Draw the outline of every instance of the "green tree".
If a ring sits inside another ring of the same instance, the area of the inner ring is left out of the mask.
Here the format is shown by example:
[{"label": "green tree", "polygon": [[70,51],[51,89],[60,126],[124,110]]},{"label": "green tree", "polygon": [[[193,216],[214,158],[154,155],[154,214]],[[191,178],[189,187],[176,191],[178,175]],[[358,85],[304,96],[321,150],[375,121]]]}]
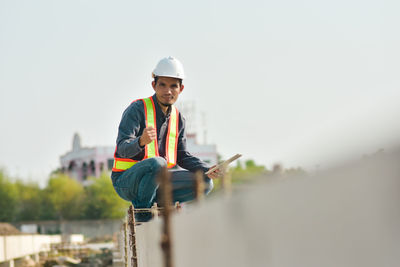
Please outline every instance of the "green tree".
[{"label": "green tree", "polygon": [[5,173],[5,171],[0,169],[0,221],[10,222],[15,220],[16,211],[16,207],[18,199],[18,193],[14,184],[10,182],[8,178]]},{"label": "green tree", "polygon": [[82,185],[73,179],[65,175],[61,174],[56,174],[50,177],[46,190],[45,188],[45,200],[50,202],[53,208],[58,219],[76,219],[82,217],[83,208],[84,190]]},{"label": "green tree", "polygon": [[246,160],[244,163],[244,168],[241,161],[237,161],[237,165],[229,170],[229,174],[231,175],[232,181],[234,183],[242,183],[248,181],[256,176],[268,173],[268,170],[262,165],[257,165],[254,160]]},{"label": "green tree", "polygon": [[104,174],[97,178],[89,178],[94,182],[85,188],[86,193],[85,202],[85,218],[90,219],[113,219],[120,218],[124,217],[126,210],[129,205],[129,202],[125,201],[118,196],[113,187],[111,180],[109,176]]},{"label": "green tree", "polygon": [[[261,165],[257,165],[254,160],[248,160],[243,163],[242,161],[238,160],[236,162],[236,166],[232,167],[227,170],[227,175],[230,175],[233,184],[239,184],[251,181],[254,178],[259,175],[269,173],[269,172],[265,167]],[[221,184],[221,179],[214,179],[214,188],[213,192],[217,192],[220,188]]]},{"label": "green tree", "polygon": [[42,199],[42,192],[37,183],[26,183],[26,184],[21,181],[17,181],[15,184],[16,189],[18,193],[18,200],[16,220],[18,221],[22,221],[39,220],[41,215]]},{"label": "green tree", "polygon": [[41,190],[40,197],[40,205],[39,220],[55,220],[59,219],[59,217],[54,205],[52,201],[51,200],[51,195],[52,195],[46,187],[45,189]]}]

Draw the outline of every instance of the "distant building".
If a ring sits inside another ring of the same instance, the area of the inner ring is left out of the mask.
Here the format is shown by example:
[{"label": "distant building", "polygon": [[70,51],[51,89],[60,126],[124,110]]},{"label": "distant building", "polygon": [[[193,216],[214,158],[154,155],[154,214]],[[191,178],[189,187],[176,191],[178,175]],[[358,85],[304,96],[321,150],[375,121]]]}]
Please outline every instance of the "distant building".
[{"label": "distant building", "polygon": [[[201,159],[205,162],[211,165],[217,164],[218,160],[218,155],[216,145],[207,143],[207,135],[206,116],[204,112],[199,113],[196,108],[196,104],[195,101],[185,101],[177,103],[178,110],[183,114],[186,119],[187,146],[187,150],[193,155]],[[204,140],[200,143],[198,143],[198,139]],[[199,137],[198,132],[200,135]]]},{"label": "distant building", "polygon": [[61,167],[62,172],[63,172],[74,178],[81,183],[85,184],[88,182],[85,182],[89,176],[99,177],[103,171],[111,171],[113,164],[113,156],[115,148],[113,147],[81,147],[81,140],[79,134],[74,134],[73,141],[72,150],[68,152],[64,155],[60,157]]},{"label": "distant building", "polygon": [[217,164],[218,160],[218,156],[216,146],[215,144],[198,144],[196,139],[196,135],[197,134],[193,133],[191,134],[187,134],[187,150],[193,155],[199,158],[205,162],[211,165],[213,165]]},{"label": "distant building", "polygon": [[[61,167],[61,171],[69,175],[69,176],[86,185],[88,184],[87,177],[99,177],[104,171],[111,172],[113,165],[115,147],[81,147],[81,140],[79,134],[74,134],[72,145],[72,150],[68,152],[60,157]],[[216,145],[210,145],[198,144],[196,140],[196,134],[187,134],[187,148],[190,153],[207,163],[213,165],[217,163],[217,154]]]}]

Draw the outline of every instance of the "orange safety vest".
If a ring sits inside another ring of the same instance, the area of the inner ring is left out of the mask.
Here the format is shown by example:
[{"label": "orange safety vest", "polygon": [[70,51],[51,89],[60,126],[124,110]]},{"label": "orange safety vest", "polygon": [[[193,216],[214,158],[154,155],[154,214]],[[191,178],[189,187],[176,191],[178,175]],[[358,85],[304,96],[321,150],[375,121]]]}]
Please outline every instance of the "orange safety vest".
[{"label": "orange safety vest", "polygon": [[[175,106],[171,105],[171,112],[169,120],[168,130],[166,142],[166,153],[167,167],[170,168],[174,167],[176,165],[177,157],[178,131],[179,117],[179,113]],[[156,123],[156,111],[154,103],[152,97],[148,97],[150,98],[141,99],[144,104],[146,127],[152,126],[157,130]],[[115,152],[114,157],[114,163],[112,171],[117,172],[122,172],[128,169],[141,160],[133,160],[129,158],[117,158]],[[142,160],[150,158],[159,156],[157,137],[157,132],[155,140],[145,146],[145,154]]]}]

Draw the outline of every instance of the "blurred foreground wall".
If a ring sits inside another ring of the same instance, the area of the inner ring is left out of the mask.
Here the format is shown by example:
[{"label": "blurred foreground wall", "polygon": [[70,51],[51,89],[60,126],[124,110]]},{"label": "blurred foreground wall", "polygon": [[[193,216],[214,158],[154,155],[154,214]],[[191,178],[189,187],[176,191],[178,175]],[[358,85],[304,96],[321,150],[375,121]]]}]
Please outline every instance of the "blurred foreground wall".
[{"label": "blurred foreground wall", "polygon": [[[374,156],[333,169],[302,177],[263,177],[256,183],[238,188],[230,198],[219,196],[208,200],[200,205],[191,207],[173,217],[174,253],[176,267],[219,266],[239,267],[248,266],[261,267],[308,266],[323,267],[370,266],[400,266],[400,153],[393,153]],[[137,227],[137,239],[139,266],[163,266],[160,247],[160,236],[161,220],[157,219]]]},{"label": "blurred foreground wall", "polygon": [[0,266],[14,266],[14,260],[26,256],[32,255],[36,255],[36,261],[38,261],[38,252],[49,252],[51,249],[51,245],[61,243],[61,235],[6,235],[4,236],[0,236]]},{"label": "blurred foreground wall", "polygon": [[23,222],[13,224],[20,230],[27,225],[31,226],[36,225],[37,233],[44,234],[60,234],[65,235],[80,234],[84,235],[86,239],[91,238],[99,238],[107,236],[111,236],[120,231],[122,222],[122,220],[116,219],[106,219],[102,220],[90,220],[68,221],[45,221]]}]

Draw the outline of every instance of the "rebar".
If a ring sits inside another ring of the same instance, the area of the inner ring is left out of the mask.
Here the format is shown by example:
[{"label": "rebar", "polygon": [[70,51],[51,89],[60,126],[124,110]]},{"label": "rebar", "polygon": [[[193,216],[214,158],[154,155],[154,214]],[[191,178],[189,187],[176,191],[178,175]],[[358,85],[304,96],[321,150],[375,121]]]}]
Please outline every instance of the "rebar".
[{"label": "rebar", "polygon": [[138,267],[137,253],[136,238],[135,219],[134,213],[134,209],[133,205],[131,205],[128,210],[128,224],[130,231],[130,237],[129,242],[130,240],[131,258],[131,266],[134,267]]},{"label": "rebar", "polygon": [[161,240],[161,246],[163,251],[164,257],[164,267],[173,267],[172,239],[171,224],[172,197],[172,187],[170,179],[170,174],[167,170],[167,168],[163,168],[160,173],[160,178],[161,200],[161,204],[164,208],[163,217],[163,230]]},{"label": "rebar", "polygon": [[204,176],[203,172],[199,170],[195,174],[195,181],[194,179],[195,185],[195,198],[198,202],[199,201],[203,200],[204,196],[204,191],[205,187],[204,182]]}]

